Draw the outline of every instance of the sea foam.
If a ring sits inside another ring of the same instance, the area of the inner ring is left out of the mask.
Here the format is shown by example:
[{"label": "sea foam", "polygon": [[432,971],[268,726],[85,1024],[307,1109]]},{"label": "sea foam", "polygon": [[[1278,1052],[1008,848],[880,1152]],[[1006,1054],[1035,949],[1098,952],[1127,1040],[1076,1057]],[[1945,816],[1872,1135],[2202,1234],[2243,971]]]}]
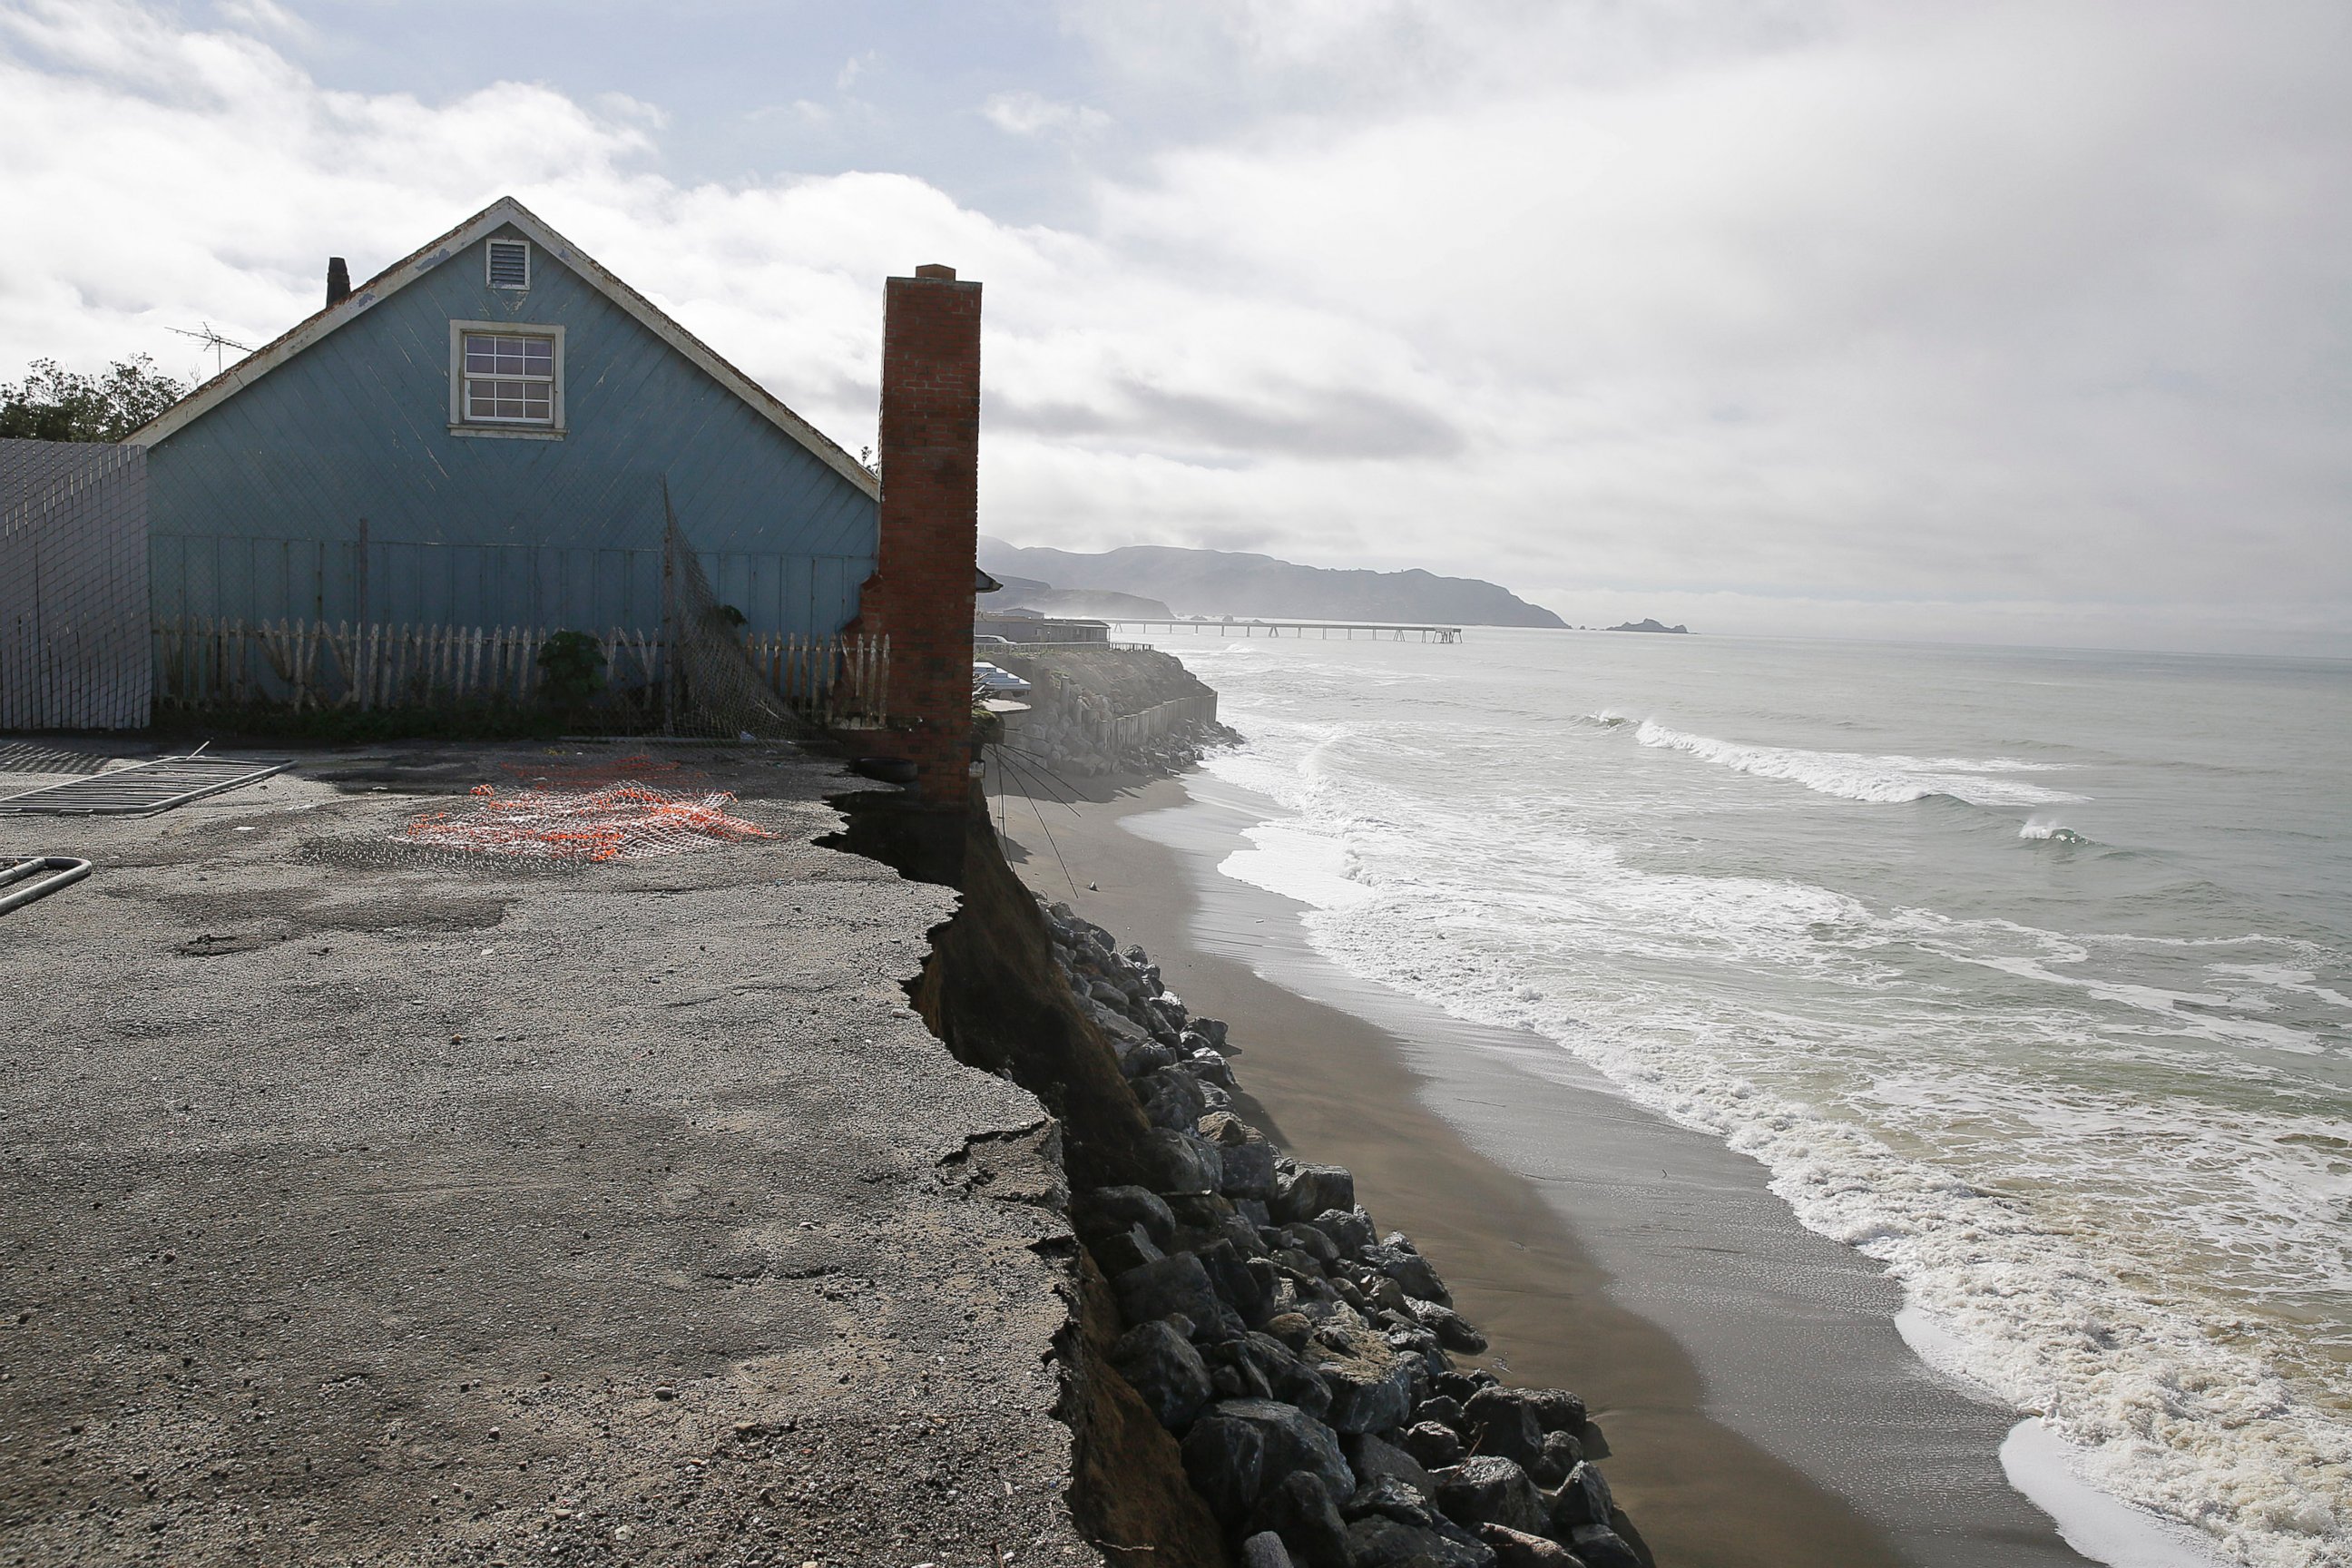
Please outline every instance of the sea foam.
[{"label": "sea foam", "polygon": [[1893,1150],[1874,1136],[1689,1049],[1691,1037],[1722,1024],[1662,997],[1646,1028],[1596,1016],[1588,998],[1528,981],[1517,955],[1455,941],[1445,952],[1402,940],[1394,896],[1307,917],[1315,944],[1346,966],[1483,1024],[1530,1028],[1567,1045],[1640,1101],[1680,1122],[1710,1132],[1767,1167],[1770,1186],[1807,1227],[1876,1258],[1903,1287],[1910,1306],[1958,1347],[1948,1368],[2041,1422],[2078,1453],[2074,1472],[2105,1492],[2191,1531],[2230,1559],[2259,1568],[2346,1568],[2352,1557],[2352,1430],[2183,1307],[2149,1300],[2129,1286],[2080,1217],[2059,1219]]},{"label": "sea foam", "polygon": [[[2252,1294],[2295,1279],[2325,1290],[2352,1286],[2337,1212],[2352,1192],[2323,1112],[2305,1110],[2284,1080],[2276,1108],[2192,1119],[2168,1104],[1990,1076],[1953,1039],[1948,1005],[1906,994],[1889,952],[1928,952],[2033,989],[2008,1017],[2073,1051],[2143,1052],[2160,1073],[2186,1068],[2180,1050],[2212,1042],[2200,1068],[2263,1080],[2265,1068],[2222,1047],[2294,1051],[2308,1042],[2224,991],[2171,992],[2128,978],[2129,936],[2099,950],[2026,926],[1881,908],[1791,879],[1679,872],[1634,866],[1541,795],[1471,811],[1379,778],[1382,738],[1300,723],[1236,713],[1260,742],[1212,762],[1213,771],[1276,796],[1286,818],[1225,868],[1306,902],[1309,940],[1343,966],[1481,1023],[1537,1030],[1597,1067],[1637,1100],[1755,1157],[1802,1224],[1880,1260],[1948,1352],[1945,1369],[1994,1393],[2076,1454],[2073,1473],[2253,1568],[2352,1568],[2352,1428],[2256,1352],[2225,1301],[2130,1282],[2205,1271]],[[2068,798],[2012,778],[2039,763],[1741,748],[1643,722],[1643,742],[1856,800],[1910,799],[1968,789],[2000,804]],[[1975,1125],[2012,1130],[2032,1198],[1998,1191],[1890,1144],[1853,1119],[1864,1105],[1962,1145]],[[1856,1008],[1843,1032],[1760,1005],[1745,974],[1814,978]],[[2310,987],[2307,971],[2254,961],[2238,979]],[[2279,945],[2257,933],[2212,944],[2254,954]],[[2142,1234],[2158,1217],[2178,1232],[2169,1242]],[[1633,976],[1688,975],[1664,987]]]}]

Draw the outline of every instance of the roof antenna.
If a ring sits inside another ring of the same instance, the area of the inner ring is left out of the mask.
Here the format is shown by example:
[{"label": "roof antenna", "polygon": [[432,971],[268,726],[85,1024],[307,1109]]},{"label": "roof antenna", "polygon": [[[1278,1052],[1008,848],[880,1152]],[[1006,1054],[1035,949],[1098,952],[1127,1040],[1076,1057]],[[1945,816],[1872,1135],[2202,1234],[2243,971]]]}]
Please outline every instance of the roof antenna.
[{"label": "roof antenna", "polygon": [[219,333],[206,321],[202,324],[202,331],[190,331],[180,329],[164,329],[174,334],[197,340],[215,353],[215,375],[220,374],[224,367],[224,350],[236,349],[242,354],[254,352],[250,347],[228,339]]}]

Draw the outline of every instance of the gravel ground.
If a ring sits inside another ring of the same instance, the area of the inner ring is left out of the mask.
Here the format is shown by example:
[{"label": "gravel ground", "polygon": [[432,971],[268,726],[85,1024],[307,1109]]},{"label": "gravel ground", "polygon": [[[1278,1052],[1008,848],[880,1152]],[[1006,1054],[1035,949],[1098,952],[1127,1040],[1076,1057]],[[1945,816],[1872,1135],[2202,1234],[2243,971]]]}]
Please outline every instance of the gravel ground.
[{"label": "gravel ground", "polygon": [[1071,1266],[1055,1131],[1026,1090],[955,1063],[906,1007],[903,992],[952,895],[809,842],[837,821],[820,796],[844,775],[789,752],[663,751],[730,787],[773,839],[562,872],[400,852],[394,830],[472,785],[561,759],[551,748],[479,746],[312,752],[292,774],[144,820],[0,817],[0,852],[83,854],[99,864],[90,879],[0,920],[0,1561],[11,1563],[1100,1563],[1067,1514],[1069,1430],[1053,1418]]}]

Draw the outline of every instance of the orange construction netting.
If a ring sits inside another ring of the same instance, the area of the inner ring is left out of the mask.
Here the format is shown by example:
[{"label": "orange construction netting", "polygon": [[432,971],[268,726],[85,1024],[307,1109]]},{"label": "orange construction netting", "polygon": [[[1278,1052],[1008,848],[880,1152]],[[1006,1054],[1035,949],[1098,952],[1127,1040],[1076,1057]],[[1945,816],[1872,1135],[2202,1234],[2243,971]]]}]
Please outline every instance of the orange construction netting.
[{"label": "orange construction netting", "polygon": [[528,771],[509,766],[519,782],[503,792],[489,784],[474,787],[467,808],[421,816],[398,831],[401,841],[422,847],[536,858],[598,862],[672,855],[723,843],[771,837],[771,832],[728,811],[737,797],[673,763],[637,755],[603,765],[561,765]]}]

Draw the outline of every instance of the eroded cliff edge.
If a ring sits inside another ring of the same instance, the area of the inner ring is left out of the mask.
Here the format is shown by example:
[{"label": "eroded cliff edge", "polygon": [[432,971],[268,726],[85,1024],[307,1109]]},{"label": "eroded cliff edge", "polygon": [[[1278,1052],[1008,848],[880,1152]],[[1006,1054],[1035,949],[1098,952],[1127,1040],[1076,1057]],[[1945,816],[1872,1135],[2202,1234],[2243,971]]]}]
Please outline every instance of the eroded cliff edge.
[{"label": "eroded cliff edge", "polygon": [[1607,1448],[1572,1393],[1511,1387],[1452,1358],[1487,1348],[1408,1237],[1378,1232],[1343,1169],[1292,1159],[1236,1113],[1223,1023],[1192,1017],[1144,955],[1063,905],[1043,905],[1017,880],[977,814],[951,833],[877,799],[852,818],[858,847],[962,889],[911,994],[923,1018],[960,1058],[1022,1082],[1061,1121],[1072,1198],[1077,1329],[1063,1367],[1076,1464],[1070,1506],[1082,1529],[1113,1551],[1150,1550],[1165,1561],[1215,1563],[1237,1552],[1256,1568],[1400,1568],[1413,1564],[1645,1568],[1650,1555],[1597,1468]]}]

